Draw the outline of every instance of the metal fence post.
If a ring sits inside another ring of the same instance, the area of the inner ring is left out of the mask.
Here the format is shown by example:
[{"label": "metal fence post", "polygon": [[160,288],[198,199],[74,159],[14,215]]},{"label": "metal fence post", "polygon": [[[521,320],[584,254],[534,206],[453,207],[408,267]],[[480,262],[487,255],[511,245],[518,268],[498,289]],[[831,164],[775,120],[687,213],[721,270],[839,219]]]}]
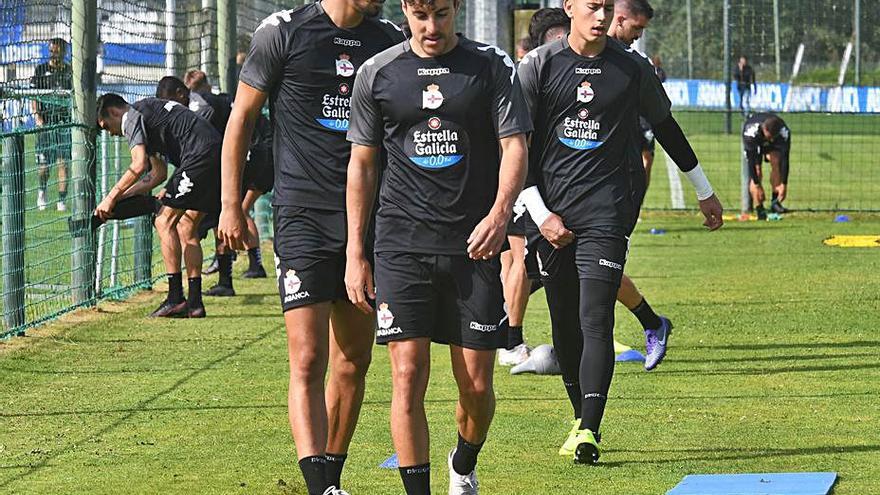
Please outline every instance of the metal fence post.
[{"label": "metal fence post", "polygon": [[692,12],[692,0],[687,0],[686,5],[687,38],[687,73],[689,79],[693,79],[693,35]]},{"label": "metal fence post", "polygon": [[216,29],[215,17],[216,5],[216,0],[202,0],[201,4],[202,8],[203,30],[200,41],[200,62],[201,70],[207,75],[210,81],[216,81],[216,52],[213,45]]},{"label": "metal fence post", "polygon": [[779,12],[779,0],[773,0],[774,29],[775,61],[776,77],[776,81],[781,81],[781,58],[780,35]]},{"label": "metal fence post", "polygon": [[[74,196],[73,207],[73,218],[89,219],[95,207],[96,165],[96,131],[95,126],[96,96],[97,12],[96,0],[73,0],[71,19],[74,105],[74,121],[78,124],[73,130],[72,165],[72,180]],[[72,244],[72,291],[74,304],[94,303],[95,297],[94,287],[96,254],[93,233],[89,230],[87,235],[74,237]]]},{"label": "metal fence post", "polygon": [[25,325],[25,243],[24,206],[24,135],[18,134],[4,139],[2,145],[3,152],[2,163],[2,231],[2,258],[3,308],[5,331],[13,331]]},{"label": "metal fence post", "polygon": [[854,0],[854,39],[855,49],[854,84],[858,87],[861,83],[861,49],[860,51],[861,43],[861,0]]},{"label": "metal fence post", "polygon": [[510,0],[472,0],[465,12],[467,36],[471,39],[499,47],[507,53],[511,53],[513,46],[513,13],[514,3]]},{"label": "metal fence post", "polygon": [[218,61],[220,80],[220,88],[221,92],[233,94],[237,83],[236,65],[237,25],[237,9],[236,0],[217,0]]},{"label": "metal fence post", "polygon": [[731,38],[730,11],[730,0],[723,0],[723,22],[724,26],[723,43],[723,65],[725,85],[725,106],[726,110],[725,125],[726,134],[732,134],[732,116],[731,93],[732,78],[731,55]]}]

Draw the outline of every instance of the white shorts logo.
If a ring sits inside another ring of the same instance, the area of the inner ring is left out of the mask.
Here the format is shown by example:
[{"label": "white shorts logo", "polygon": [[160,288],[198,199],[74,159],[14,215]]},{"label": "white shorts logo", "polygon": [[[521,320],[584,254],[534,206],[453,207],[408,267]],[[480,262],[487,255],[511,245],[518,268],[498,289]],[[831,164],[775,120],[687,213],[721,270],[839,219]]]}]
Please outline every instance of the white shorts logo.
[{"label": "white shorts logo", "polygon": [[388,308],[388,303],[381,303],[377,312],[377,324],[380,329],[388,329],[392,326],[394,321],[394,317],[392,313]]},{"label": "white shorts logo", "polygon": [[274,255],[276,278],[280,280],[281,276],[281,270],[280,265],[281,261],[279,257],[276,255]]},{"label": "white shorts logo", "polygon": [[296,275],[296,270],[290,269],[286,272],[284,281],[285,295],[290,295],[298,293],[301,289],[302,283],[301,279]]},{"label": "white shorts logo", "polygon": [[519,220],[523,215],[526,211],[526,207],[525,202],[518,197],[514,205],[513,210],[514,215],[513,220],[515,222],[519,221]]},{"label": "white shorts logo", "polygon": [[488,333],[497,331],[497,325],[481,324],[472,320],[469,325],[469,328],[476,331]]},{"label": "white shorts logo", "polygon": [[175,194],[175,199],[179,198],[191,192],[194,184],[192,180],[188,176],[185,170],[182,174],[182,178],[178,185],[178,191],[176,195]]},{"label": "white shorts logo", "polygon": [[603,258],[598,261],[598,265],[608,267],[617,270],[622,271],[622,265],[618,263],[607,260]]}]

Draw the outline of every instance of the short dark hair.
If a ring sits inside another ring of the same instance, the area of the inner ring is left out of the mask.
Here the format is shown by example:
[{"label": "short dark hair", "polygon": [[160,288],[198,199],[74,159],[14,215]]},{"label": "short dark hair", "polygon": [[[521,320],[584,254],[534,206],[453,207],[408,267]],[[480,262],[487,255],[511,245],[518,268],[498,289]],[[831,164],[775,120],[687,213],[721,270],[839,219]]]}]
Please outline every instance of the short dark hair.
[{"label": "short dark hair", "polygon": [[[435,0],[402,0],[400,2],[410,6],[419,5],[423,5],[432,6],[435,4]],[[453,7],[460,5],[464,0],[451,0]]]},{"label": "short dark hair", "polygon": [[240,53],[247,53],[249,50],[251,42],[251,35],[244,33],[238,35],[237,40],[237,51]]},{"label": "short dark hair", "polygon": [[527,36],[520,38],[517,42],[517,47],[522,49],[526,51],[530,51],[533,47],[532,48],[531,38]]},{"label": "short dark hair", "polygon": [[99,118],[103,118],[107,116],[107,110],[110,108],[125,108],[128,104],[124,98],[117,94],[113,93],[107,93],[98,97],[96,105],[96,116]]},{"label": "short dark hair", "polygon": [[620,6],[628,13],[633,16],[644,16],[649,20],[653,19],[654,15],[654,11],[653,9],[647,0],[617,0]]},{"label": "short dark hair", "polygon": [[180,90],[185,94],[189,94],[189,90],[182,80],[174,76],[164,76],[159,82],[156,89],[155,96],[162,99],[172,99]]},{"label": "short dark hair", "polygon": [[61,48],[62,52],[66,52],[67,46],[67,42],[63,39],[59,37],[56,37],[49,40],[49,45],[52,45],[57,46]]},{"label": "short dark hair", "polygon": [[763,121],[763,125],[764,129],[769,132],[771,136],[775,138],[780,132],[783,126],[783,121],[777,115],[772,115]]},{"label": "short dark hair", "polygon": [[570,28],[571,20],[562,8],[552,8],[548,7],[540,9],[534,13],[530,21],[528,30],[531,41],[532,47],[535,48],[544,44],[544,37],[548,30],[558,27],[561,27],[567,30]]}]

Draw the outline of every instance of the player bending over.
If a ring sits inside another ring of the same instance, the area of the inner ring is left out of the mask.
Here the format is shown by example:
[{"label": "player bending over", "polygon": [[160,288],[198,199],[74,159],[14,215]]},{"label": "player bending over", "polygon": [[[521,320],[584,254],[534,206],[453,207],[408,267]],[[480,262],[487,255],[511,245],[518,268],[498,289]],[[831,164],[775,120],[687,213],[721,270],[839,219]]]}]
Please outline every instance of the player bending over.
[{"label": "player bending over", "polygon": [[759,220],[767,220],[767,212],[764,205],[766,197],[762,182],[763,177],[762,162],[766,160],[771,163],[771,172],[770,179],[772,190],[772,196],[770,209],[773,213],[782,214],[790,211],[781,204],[787,198],[787,185],[789,173],[789,161],[791,145],[791,133],[789,128],[780,117],[772,113],[759,113],[753,115],[746,120],[743,127],[743,151],[748,167],[750,180],[749,187],[754,207]]},{"label": "player bending over", "polygon": [[242,176],[252,131],[268,98],[274,135],[275,190],[274,203],[276,272],[286,328],[290,371],[288,401],[288,413],[300,467],[309,495],[340,494],[341,474],[360,411],[374,337],[375,319],[357,310],[346,298],[344,281],[346,240],[345,181],[351,146],[345,139],[356,70],[371,57],[405,38],[393,24],[375,17],[381,10],[381,0],[326,0],[279,12],[267,17],[254,32],[250,51],[242,67],[236,97],[223,145],[223,208],[218,229],[219,238],[233,249],[241,248],[248,228],[241,200]]},{"label": "player bending over", "polygon": [[[110,218],[118,201],[127,197],[148,194],[167,177],[167,165],[160,155],[175,165],[175,171],[165,186],[165,193],[161,200],[163,206],[158,212],[154,223],[161,241],[161,248],[169,283],[169,295],[151,315],[155,317],[181,317],[200,318],[206,315],[202,300],[201,279],[202,251],[197,234],[199,224],[204,216],[217,211],[219,207],[219,185],[221,136],[211,125],[177,102],[148,97],[131,105],[118,95],[109,93],[97,98],[97,125],[115,136],[123,136],[128,140],[132,158],[129,168],[96,208],[95,215],[102,220]],[[187,271],[189,296],[184,299],[181,270],[181,254]]]},{"label": "player bending over", "polygon": [[[511,58],[498,48],[478,43],[455,34],[455,16],[461,4],[459,0],[404,0],[403,7],[413,38],[384,51],[362,67],[355,84],[349,140],[353,143],[347,186],[348,239],[346,281],[349,297],[364,311],[371,311],[368,300],[377,302],[378,343],[388,345],[392,370],[391,430],[404,487],[408,495],[430,494],[429,435],[424,403],[430,369],[431,341],[448,345],[459,394],[457,407],[458,443],[448,457],[449,494],[478,494],[476,460],[487,436],[495,408],[493,381],[495,350],[507,344],[498,255],[505,240],[505,229],[524,178],[527,153],[525,135],[531,128]],[[384,147],[389,159],[382,176],[376,217],[375,284],[363,245],[379,177],[379,150]]]}]

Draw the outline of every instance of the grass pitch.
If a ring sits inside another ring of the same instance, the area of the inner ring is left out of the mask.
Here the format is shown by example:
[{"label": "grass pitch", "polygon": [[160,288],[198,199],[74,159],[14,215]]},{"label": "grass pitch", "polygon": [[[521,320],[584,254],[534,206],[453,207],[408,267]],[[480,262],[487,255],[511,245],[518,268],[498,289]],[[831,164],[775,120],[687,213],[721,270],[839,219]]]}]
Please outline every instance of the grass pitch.
[{"label": "grass pitch", "polygon": [[[704,233],[696,216],[647,214],[638,229],[628,270],[656,309],[672,318],[676,326],[667,360],[651,374],[635,364],[618,364],[604,423],[601,465],[595,467],[577,466],[555,454],[567,431],[568,407],[559,377],[511,376],[498,367],[496,418],[478,467],[484,494],[662,494],[687,474],[786,471],[839,471],[836,495],[880,494],[880,408],[880,338],[877,333],[880,286],[880,249],[846,249],[823,246],[822,239],[834,234],[878,234],[880,218],[856,215],[850,224],[831,223],[832,215],[793,215],[778,223],[729,223],[720,233]],[[143,317],[163,296],[151,293],[127,303],[102,303],[100,310],[79,312],[61,321],[0,345],[0,494],[102,493],[304,494],[286,418],[286,343],[273,280],[238,281],[239,298],[207,301],[208,320],[151,321]],[[342,482],[352,494],[401,494],[398,472],[376,468],[393,450],[388,429],[390,383],[387,351],[377,346],[369,379],[366,401]],[[434,351],[428,410],[431,427],[434,493],[446,493],[445,455],[455,442],[454,409],[456,394],[445,347]],[[533,345],[549,341],[549,324],[542,293],[533,296],[526,321],[527,340]],[[634,317],[618,308],[617,340],[640,347],[643,339]],[[667,229],[666,235],[648,235],[650,227]]]}]

